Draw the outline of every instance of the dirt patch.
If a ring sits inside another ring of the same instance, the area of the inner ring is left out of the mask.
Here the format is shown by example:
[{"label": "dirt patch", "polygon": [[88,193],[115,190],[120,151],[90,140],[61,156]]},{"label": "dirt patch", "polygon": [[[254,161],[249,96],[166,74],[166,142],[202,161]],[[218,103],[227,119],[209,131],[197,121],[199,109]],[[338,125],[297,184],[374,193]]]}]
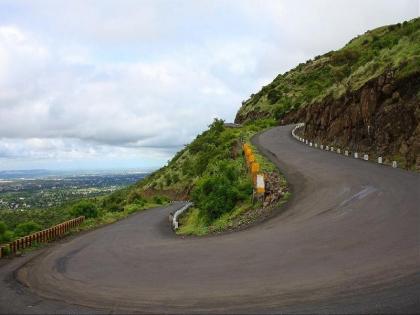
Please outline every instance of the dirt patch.
[{"label": "dirt patch", "polygon": [[149,198],[151,198],[155,196],[164,196],[170,199],[171,200],[175,200],[179,201],[188,200],[190,199],[190,194],[192,187],[191,187],[181,191],[180,190],[168,189],[161,189],[163,190],[158,189],[148,188],[142,191],[141,193],[144,197]]}]

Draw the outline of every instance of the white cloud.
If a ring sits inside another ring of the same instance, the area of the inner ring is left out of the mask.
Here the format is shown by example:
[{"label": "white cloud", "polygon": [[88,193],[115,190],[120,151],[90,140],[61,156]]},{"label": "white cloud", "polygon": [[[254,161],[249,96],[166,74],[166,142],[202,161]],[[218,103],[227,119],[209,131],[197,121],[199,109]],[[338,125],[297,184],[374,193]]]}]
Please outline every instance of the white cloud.
[{"label": "white cloud", "polygon": [[68,159],[79,162],[86,158],[95,160],[138,157],[139,161],[163,161],[207,126],[215,116],[232,120],[241,101],[272,80],[274,76],[317,54],[338,48],[354,36],[374,27],[415,17],[418,12],[418,1],[358,1],[354,2],[320,1],[143,1],[86,1],[48,1],[32,2],[3,0],[0,4],[0,168],[13,167],[13,160],[20,160],[19,167],[35,160],[53,161]]},{"label": "white cloud", "polygon": [[[77,138],[111,144],[127,145],[135,143],[156,146],[165,144],[153,142],[153,139],[161,139],[161,135],[168,134],[172,136],[168,144],[179,145],[191,139],[191,132],[178,138],[178,130],[188,127],[195,133],[209,122],[210,117],[229,108],[232,114],[235,104],[235,96],[219,78],[211,75],[196,62],[184,62],[180,60],[163,60],[147,63],[141,62],[117,64],[98,64],[84,65],[80,70],[78,64],[69,65],[66,58],[39,43],[34,43],[25,40],[26,36],[22,30],[13,29],[14,33],[19,34],[19,39],[8,41],[5,48],[4,37],[0,37],[0,51],[6,51],[9,55],[7,66],[1,69],[2,72],[20,65],[23,59],[32,64],[44,64],[41,68],[33,67],[13,77],[7,73],[2,76],[10,79],[1,82],[0,133],[3,137],[16,138],[41,137],[49,138],[54,137]],[[29,53],[37,49],[46,53],[37,55]],[[209,96],[219,101],[209,106]],[[201,113],[200,117],[196,116],[197,111]],[[205,86],[205,93],[200,93]]]}]

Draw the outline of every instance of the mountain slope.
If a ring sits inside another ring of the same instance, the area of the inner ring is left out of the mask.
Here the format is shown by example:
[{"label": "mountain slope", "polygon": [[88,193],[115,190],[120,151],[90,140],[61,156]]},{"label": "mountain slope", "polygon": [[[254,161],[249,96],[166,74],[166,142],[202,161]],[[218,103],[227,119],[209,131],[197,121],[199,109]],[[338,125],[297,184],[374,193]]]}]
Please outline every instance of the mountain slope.
[{"label": "mountain slope", "polygon": [[285,73],[276,77],[273,81],[243,103],[234,122],[242,123],[273,116],[282,123],[305,122],[306,126],[304,131],[305,137],[353,150],[363,151],[372,155],[384,156],[386,160],[396,159],[403,168],[420,169],[419,150],[419,139],[420,135],[419,118],[420,32],[420,18],[411,21],[378,28],[355,38],[338,51],[332,51],[308,61]]}]

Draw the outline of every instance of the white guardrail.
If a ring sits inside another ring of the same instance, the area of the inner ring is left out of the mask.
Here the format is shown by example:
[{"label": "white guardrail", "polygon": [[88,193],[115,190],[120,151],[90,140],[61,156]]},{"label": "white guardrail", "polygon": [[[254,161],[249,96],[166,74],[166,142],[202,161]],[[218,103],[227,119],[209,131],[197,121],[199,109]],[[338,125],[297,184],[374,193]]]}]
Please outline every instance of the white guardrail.
[{"label": "white guardrail", "polygon": [[[307,145],[324,150],[328,151],[335,152],[338,154],[342,154],[342,150],[339,148],[335,148],[331,146],[315,143],[311,142],[311,141],[298,136],[296,133],[297,130],[305,125],[304,123],[299,123],[293,128],[292,132],[292,136],[297,140]],[[369,158],[368,154],[363,154],[363,160],[367,161],[370,159]],[[383,164],[383,159],[382,157],[378,157],[377,162],[379,164]],[[359,159],[359,154],[358,152],[354,152],[353,156],[355,157],[353,158]],[[397,163],[396,161],[392,161],[392,165],[390,165],[394,168],[397,168]],[[345,156],[351,156],[353,155],[349,154],[349,150],[345,150],[344,153]]]},{"label": "white guardrail", "polygon": [[178,229],[179,225],[178,219],[179,215],[180,215],[190,207],[194,204],[193,203],[188,201],[183,207],[177,210],[174,214],[170,214],[169,217],[169,219],[172,225],[172,227],[174,230]]}]

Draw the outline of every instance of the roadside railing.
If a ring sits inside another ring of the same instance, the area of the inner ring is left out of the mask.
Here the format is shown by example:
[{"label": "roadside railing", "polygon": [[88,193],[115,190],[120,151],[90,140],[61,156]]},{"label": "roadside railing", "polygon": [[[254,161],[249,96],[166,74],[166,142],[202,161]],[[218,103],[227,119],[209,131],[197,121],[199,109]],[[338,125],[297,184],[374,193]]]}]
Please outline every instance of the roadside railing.
[{"label": "roadside railing", "polygon": [[193,204],[193,203],[189,201],[188,201],[183,207],[179,209],[174,213],[169,215],[169,220],[173,229],[176,230],[179,228],[179,224],[178,217],[189,208],[194,205]]},{"label": "roadside railing", "polygon": [[85,218],[84,216],[80,216],[80,217],[64,222],[47,229],[22,237],[11,242],[0,246],[0,258],[4,257],[11,254],[15,254],[19,251],[23,249],[28,248],[35,244],[46,243],[50,241],[54,240],[64,235],[74,228],[78,226],[83,222]]},{"label": "roadside railing", "polygon": [[264,176],[260,171],[260,166],[258,162],[257,163],[251,147],[246,143],[244,143],[243,146],[243,150],[245,157],[246,162],[250,173],[252,177],[254,188],[254,193],[258,196],[263,196],[265,191],[265,185]]},{"label": "roadside railing", "polygon": [[[346,156],[352,156],[357,159],[362,159],[366,161],[369,161],[369,155],[367,154],[362,154],[358,152],[352,152],[349,150],[345,150],[335,147],[327,145],[315,143],[310,140],[300,137],[296,133],[297,130],[305,125],[304,123],[299,123],[293,128],[292,132],[292,136],[297,140],[305,144],[315,148],[319,148],[319,149],[337,153],[338,154],[343,154]],[[377,159],[377,163],[380,164],[386,165],[383,161],[383,157],[379,156]],[[391,165],[393,168],[397,168],[397,161],[392,161]]]}]

